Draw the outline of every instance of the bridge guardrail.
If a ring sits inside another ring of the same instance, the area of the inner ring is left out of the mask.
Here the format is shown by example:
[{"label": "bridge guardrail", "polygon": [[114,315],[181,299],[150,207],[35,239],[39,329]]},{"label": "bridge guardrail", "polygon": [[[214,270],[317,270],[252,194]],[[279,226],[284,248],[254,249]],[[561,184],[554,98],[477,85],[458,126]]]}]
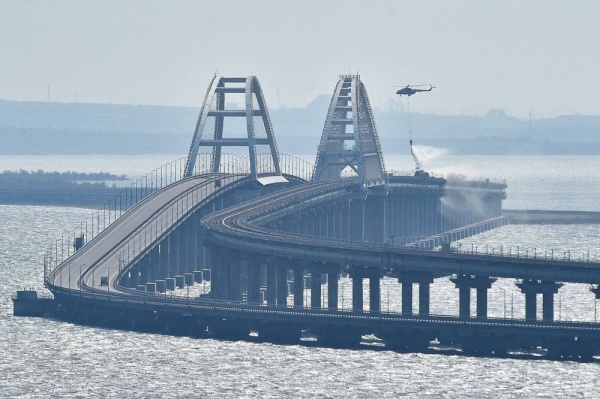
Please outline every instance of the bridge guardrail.
[{"label": "bridge guardrail", "polygon": [[416,315],[406,315],[399,312],[382,311],[378,312],[358,311],[347,309],[334,309],[286,306],[272,306],[214,299],[204,300],[199,298],[189,299],[178,297],[171,297],[157,293],[143,293],[133,290],[129,290],[129,295],[110,294],[102,291],[94,290],[78,292],[56,287],[53,289],[65,296],[78,297],[84,297],[91,300],[99,300],[111,302],[129,303],[146,306],[156,306],[170,308],[205,309],[245,313],[256,313],[278,315],[300,315],[318,317],[326,317],[383,321],[407,321],[435,323],[473,324],[495,326],[503,325],[530,328],[583,330],[600,331],[600,323],[579,321],[551,321],[493,317],[482,319],[474,317],[462,317],[447,315],[430,314],[426,316]]},{"label": "bridge guardrail", "polygon": [[[44,278],[45,283],[51,274],[64,262],[74,255],[76,251],[89,243],[136,204],[158,191],[184,178],[185,164],[187,158],[183,157],[169,162],[159,167],[135,180],[119,194],[101,209],[96,210],[90,216],[80,223],[79,227],[55,240],[47,247],[43,256]],[[312,165],[304,159],[290,155],[282,154],[280,160],[282,173],[292,175],[308,181],[312,172]],[[224,173],[243,174],[250,174],[250,161],[248,156],[237,154],[221,154],[220,170]],[[212,159],[212,153],[198,153],[193,176],[213,172],[208,169]],[[266,170],[270,167],[268,154],[258,154],[257,163]]]}]

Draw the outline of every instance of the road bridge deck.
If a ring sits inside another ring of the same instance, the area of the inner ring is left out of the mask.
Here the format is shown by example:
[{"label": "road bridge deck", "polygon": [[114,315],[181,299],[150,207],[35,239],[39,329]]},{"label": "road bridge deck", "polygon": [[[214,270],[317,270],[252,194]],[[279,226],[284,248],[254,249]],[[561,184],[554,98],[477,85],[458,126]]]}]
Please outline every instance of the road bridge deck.
[{"label": "road bridge deck", "polygon": [[[50,288],[58,287],[81,290],[118,291],[117,281],[120,273],[143,251],[154,245],[178,223],[185,218],[196,208],[216,191],[215,181],[219,180],[224,186],[247,177],[243,175],[232,175],[210,174],[185,179],[161,189],[137,204],[51,273],[47,282]],[[101,276],[108,276],[108,283],[104,285],[99,284]]]}]

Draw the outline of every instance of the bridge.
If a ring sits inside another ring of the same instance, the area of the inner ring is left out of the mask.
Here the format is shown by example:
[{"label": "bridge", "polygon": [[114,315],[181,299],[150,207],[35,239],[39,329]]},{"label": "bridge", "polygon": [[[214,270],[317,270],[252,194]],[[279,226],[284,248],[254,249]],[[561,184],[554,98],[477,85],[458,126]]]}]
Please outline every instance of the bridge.
[{"label": "bridge", "polygon": [[[409,176],[387,173],[368,96],[359,75],[341,75],[333,93],[314,167],[300,159],[279,154],[264,97],[257,78],[212,78],[198,120],[188,157],[160,167],[135,183],[82,225],[76,232],[53,243],[44,256],[45,282],[54,297],[54,315],[66,319],[133,330],[298,344],[308,336],[320,345],[336,347],[359,347],[364,335],[376,336],[388,350],[426,351],[433,342],[458,346],[465,354],[505,356],[516,351],[542,351],[550,358],[590,359],[600,351],[600,324],[557,321],[554,316],[554,297],[563,283],[600,284],[600,263],[453,251],[449,243],[503,225],[502,208],[506,185],[503,181],[446,179],[422,172]],[[499,277],[515,279],[527,302],[524,319],[487,317],[488,290]],[[450,276],[458,292],[459,314],[455,316],[430,314],[431,284],[438,278]],[[384,278],[398,281],[402,307],[400,313],[382,310],[381,282]],[[351,279],[351,309],[340,305],[340,277]],[[30,296],[23,294],[15,302],[15,314],[27,314]],[[241,98],[245,109],[226,109],[225,97]],[[471,314],[471,290],[476,290],[476,312]],[[542,318],[537,315],[537,295],[542,295]],[[418,286],[418,310],[413,302],[413,287]],[[238,149],[236,154],[222,153],[223,146]]]}]

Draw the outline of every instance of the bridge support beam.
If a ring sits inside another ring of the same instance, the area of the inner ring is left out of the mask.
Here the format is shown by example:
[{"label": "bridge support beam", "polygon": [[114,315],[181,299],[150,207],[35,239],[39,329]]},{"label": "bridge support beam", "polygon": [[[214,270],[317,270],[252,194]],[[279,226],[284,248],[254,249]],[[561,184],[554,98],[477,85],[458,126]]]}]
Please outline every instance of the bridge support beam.
[{"label": "bridge support beam", "polygon": [[[419,283],[419,315],[423,316],[425,315],[429,315],[430,311],[430,283]],[[433,283],[433,276],[431,281]]]},{"label": "bridge support beam", "polygon": [[257,304],[261,304],[261,294],[260,296],[261,278],[260,273],[261,269],[259,261],[256,259],[249,259],[247,268],[248,280],[248,287],[247,291],[248,293],[247,297],[249,303]]},{"label": "bridge support beam", "polygon": [[349,203],[349,241],[362,242],[364,241],[364,227],[365,199],[352,199]]},{"label": "bridge support beam", "polygon": [[419,284],[419,315],[428,315],[430,306],[430,284],[433,283],[433,274],[430,273],[406,270],[403,270],[398,273],[398,280],[402,285],[402,314],[407,315],[413,315],[413,284]]},{"label": "bridge support beam", "polygon": [[[277,266],[277,306],[287,307],[288,286],[287,285],[287,275],[288,269],[287,265],[281,264]],[[281,260],[284,262],[287,260]]]},{"label": "bridge support beam", "polygon": [[554,296],[562,285],[563,284],[554,282],[527,279],[517,284],[523,294],[525,294],[525,318],[528,320],[537,320],[537,294],[542,294],[542,304],[543,312],[542,319],[545,321],[554,321]]},{"label": "bridge support beam", "polygon": [[470,317],[470,292],[471,288],[475,288],[477,291],[477,303],[476,312],[477,318],[487,319],[487,291],[496,280],[497,279],[485,276],[463,275],[459,275],[451,279],[451,280],[459,290],[459,316],[467,318]]},{"label": "bridge support beam", "polygon": [[381,312],[381,303],[380,296],[381,298],[380,279],[380,275],[373,276],[373,275],[369,277],[370,287],[369,295],[370,303],[370,312]]},{"label": "bridge support beam", "polygon": [[321,268],[316,265],[312,265],[311,268],[311,308],[321,308],[321,293],[322,295],[321,286]]},{"label": "bridge support beam", "polygon": [[353,311],[364,311],[363,288],[363,278],[369,278],[369,308],[371,312],[379,312],[381,308],[380,299],[380,282],[381,274],[379,269],[368,269],[357,266],[353,266],[348,271],[349,275],[352,279],[352,297]]},{"label": "bridge support beam", "polygon": [[327,307],[331,310],[338,310],[338,296],[339,271],[330,271],[327,276],[328,292],[328,302]]},{"label": "bridge support beam", "polygon": [[268,261],[266,269],[266,284],[267,288],[266,293],[266,300],[268,306],[275,306],[277,297],[277,273],[276,265],[272,261]]},{"label": "bridge support beam", "polygon": [[351,275],[352,281],[352,310],[356,312],[356,311],[361,312],[363,311],[363,275]]},{"label": "bridge support beam", "polygon": [[294,290],[293,294],[294,298],[294,307],[304,307],[304,266],[296,265],[293,270],[294,270]]},{"label": "bridge support beam", "polygon": [[186,272],[188,273],[192,272],[196,270],[195,254],[197,251],[196,247],[195,230],[194,218],[192,217],[184,223],[185,234],[184,232],[185,246],[185,260]]},{"label": "bridge support beam", "polygon": [[242,290],[243,286],[242,282],[243,266],[242,262],[240,258],[235,256],[229,256],[226,261],[227,265],[228,277],[228,297],[227,299],[238,302],[242,302],[243,294]]},{"label": "bridge support beam", "polygon": [[169,276],[169,265],[168,242],[168,237],[161,241],[158,247],[158,255],[156,273],[153,273],[153,279],[161,279]]},{"label": "bridge support beam", "polygon": [[363,240],[374,243],[383,243],[386,237],[384,234],[386,229],[385,216],[385,201],[386,197],[382,195],[369,195],[363,203],[364,217],[363,216],[364,230],[364,236]]}]

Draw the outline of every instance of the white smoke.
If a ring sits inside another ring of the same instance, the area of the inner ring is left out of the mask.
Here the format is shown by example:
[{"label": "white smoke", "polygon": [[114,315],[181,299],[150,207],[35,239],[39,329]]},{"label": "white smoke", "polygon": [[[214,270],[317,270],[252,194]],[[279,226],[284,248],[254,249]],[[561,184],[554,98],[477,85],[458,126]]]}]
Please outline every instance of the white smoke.
[{"label": "white smoke", "polygon": [[411,148],[411,152],[415,160],[416,166],[416,170],[421,170],[428,169],[436,160],[449,154],[449,151],[445,149],[430,146],[422,145],[412,145]]}]

